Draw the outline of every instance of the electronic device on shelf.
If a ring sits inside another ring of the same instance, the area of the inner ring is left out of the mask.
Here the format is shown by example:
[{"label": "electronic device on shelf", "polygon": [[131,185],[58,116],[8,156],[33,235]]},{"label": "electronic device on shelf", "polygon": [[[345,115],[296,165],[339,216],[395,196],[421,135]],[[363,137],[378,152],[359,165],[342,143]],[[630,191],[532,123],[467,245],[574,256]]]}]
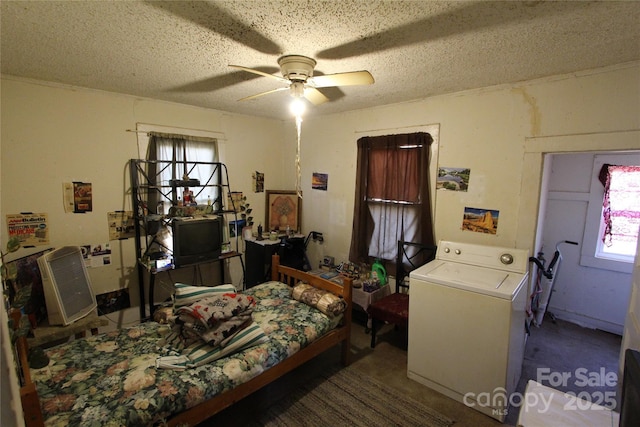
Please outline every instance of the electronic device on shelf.
[{"label": "electronic device on shelf", "polygon": [[95,311],[97,304],[83,256],[81,248],[76,246],[65,246],[47,253],[38,258],[38,264],[42,279],[45,302],[47,309],[48,320],[50,325],[68,325],[82,318]]},{"label": "electronic device on shelf", "polygon": [[201,218],[174,218],[172,222],[173,242],[173,261],[175,267],[180,267],[186,265],[217,259],[222,253],[223,234],[222,221],[221,217],[203,217]]}]

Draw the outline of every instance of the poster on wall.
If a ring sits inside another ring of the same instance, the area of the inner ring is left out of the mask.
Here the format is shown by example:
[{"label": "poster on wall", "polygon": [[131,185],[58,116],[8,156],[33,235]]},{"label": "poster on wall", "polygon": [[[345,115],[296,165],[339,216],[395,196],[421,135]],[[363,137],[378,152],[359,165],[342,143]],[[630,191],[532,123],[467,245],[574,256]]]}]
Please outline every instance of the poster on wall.
[{"label": "poster on wall", "polygon": [[63,184],[63,203],[65,208],[65,212],[81,213],[90,212],[92,211],[92,183],[76,182],[68,182]]},{"label": "poster on wall", "polygon": [[92,212],[92,183],[77,182],[73,182],[74,200],[74,213]]},{"label": "poster on wall", "polygon": [[87,267],[96,267],[107,266],[111,264],[111,252],[110,243],[103,243],[105,244],[84,245],[80,247]]},{"label": "poster on wall", "polygon": [[109,240],[118,240],[130,238],[135,236],[135,232],[133,212],[131,211],[116,211],[107,213],[108,218],[109,236]]},{"label": "poster on wall", "polygon": [[49,244],[49,233],[47,223],[47,213],[35,213],[25,212],[18,214],[7,214],[6,219],[9,239],[17,237],[22,247],[31,247]]},{"label": "poster on wall", "polygon": [[314,172],[312,176],[312,189],[327,191],[328,187],[328,174],[324,173],[320,173]]},{"label": "poster on wall", "polygon": [[257,193],[264,192],[264,173],[261,173],[257,171],[252,175],[254,187],[253,190]]},{"label": "poster on wall", "polygon": [[47,317],[47,313],[42,280],[38,264],[37,259],[53,249],[49,248],[38,252],[6,263],[6,281],[7,289],[4,291],[8,293],[9,301],[12,302],[17,292],[24,287],[31,287],[31,293],[29,299],[23,308],[24,312],[28,315],[32,328],[44,321]]},{"label": "poster on wall", "polygon": [[120,289],[96,295],[99,313],[102,315],[115,312],[130,307],[130,298],[128,289]]},{"label": "poster on wall", "polygon": [[464,230],[495,235],[497,231],[499,216],[499,211],[495,210],[465,207],[462,228]]},{"label": "poster on wall", "polygon": [[438,175],[436,183],[436,190],[462,191],[466,192],[468,189],[470,173],[470,168],[465,168],[441,167],[438,170]]}]

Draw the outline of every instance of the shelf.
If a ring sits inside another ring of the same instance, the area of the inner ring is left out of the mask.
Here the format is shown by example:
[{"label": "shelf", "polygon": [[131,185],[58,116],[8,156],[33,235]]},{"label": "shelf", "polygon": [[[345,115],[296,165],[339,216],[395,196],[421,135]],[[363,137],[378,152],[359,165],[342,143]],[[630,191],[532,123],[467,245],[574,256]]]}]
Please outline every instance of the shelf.
[{"label": "shelf", "polygon": [[236,257],[241,256],[242,253],[235,251],[231,251],[222,254],[218,258],[206,260],[200,262],[188,264],[181,266],[176,268],[173,264],[170,264],[159,267],[155,267],[149,264],[150,263],[139,258],[138,263],[150,273],[155,274],[163,272],[182,268],[186,268],[199,265],[216,262],[222,261]]},{"label": "shelf", "polygon": [[209,184],[187,185],[175,185],[171,184],[141,184],[139,188],[150,189],[173,189],[186,187],[195,188],[209,188],[207,187],[218,188],[225,186],[222,184]]},{"label": "shelf", "polygon": [[196,179],[189,179],[187,180],[170,180],[169,182],[170,186],[175,187],[199,187],[200,185],[200,181]]},{"label": "shelf", "polygon": [[85,330],[91,330],[94,335],[98,327],[105,326],[109,323],[106,319],[99,318],[95,312],[67,326],[51,326],[46,323],[39,325],[32,330],[33,337],[28,337],[27,341],[30,347],[36,347],[41,345],[68,338],[72,336],[84,336]]},{"label": "shelf", "polygon": [[[245,268],[239,248],[240,236],[232,237],[231,244],[235,243],[234,251],[226,253],[215,259],[178,267],[173,266],[170,240],[171,224],[174,219],[193,217],[209,217],[218,216],[222,218],[223,230],[228,230],[228,223],[239,220],[240,212],[224,207],[229,194],[233,193],[230,188],[226,165],[216,162],[150,160],[130,159],[130,170],[135,231],[136,237],[136,253],[140,300],[140,319],[145,320],[153,315],[154,276],[159,273],[180,268],[196,267],[202,264],[221,261],[238,257],[242,265],[243,285]],[[181,187],[194,188],[195,198],[201,204],[181,206],[180,200],[183,193]],[[144,282],[147,275],[149,279],[149,295],[148,304],[151,311],[146,315]],[[153,257],[157,257],[158,253],[167,254],[168,258],[161,258],[166,262],[156,268],[156,260],[145,261]],[[198,177],[190,179],[183,179],[183,173]],[[221,282],[224,282],[224,267],[221,265]],[[235,208],[232,200],[230,208]],[[205,191],[208,187],[213,190]]]}]

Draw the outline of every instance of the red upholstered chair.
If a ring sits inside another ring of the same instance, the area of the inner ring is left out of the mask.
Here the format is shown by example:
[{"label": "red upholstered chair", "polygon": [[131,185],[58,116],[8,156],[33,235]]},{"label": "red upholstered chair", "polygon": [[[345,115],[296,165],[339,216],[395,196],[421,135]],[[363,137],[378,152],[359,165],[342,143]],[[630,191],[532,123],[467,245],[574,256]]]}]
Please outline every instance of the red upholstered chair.
[{"label": "red upholstered chair", "polygon": [[[436,254],[436,246],[410,242],[398,241],[398,252],[396,262],[396,278],[395,293],[389,295],[371,304],[368,308],[368,312],[371,318],[371,348],[375,348],[376,338],[376,332],[379,324],[383,322],[394,324],[396,328],[401,327],[406,329],[408,325],[409,307],[409,296],[408,292],[409,284],[409,273],[416,268],[434,259]],[[401,287],[406,291],[400,292]]]}]

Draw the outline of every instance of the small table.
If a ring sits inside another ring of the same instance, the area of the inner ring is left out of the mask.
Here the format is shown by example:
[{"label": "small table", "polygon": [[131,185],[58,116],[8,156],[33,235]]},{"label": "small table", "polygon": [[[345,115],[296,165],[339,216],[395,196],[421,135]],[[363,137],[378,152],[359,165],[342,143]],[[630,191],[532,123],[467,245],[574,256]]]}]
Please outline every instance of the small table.
[{"label": "small table", "polygon": [[106,326],[109,322],[105,319],[98,317],[96,313],[91,313],[85,317],[67,326],[51,326],[46,323],[37,326],[32,332],[34,336],[27,339],[29,347],[36,347],[44,344],[74,336],[77,338],[83,338],[87,330],[91,330],[92,335],[97,335],[99,326]]},{"label": "small table", "polygon": [[390,286],[387,284],[372,292],[368,292],[364,291],[364,288],[352,288],[352,299],[353,303],[361,307],[367,314],[368,318],[367,322],[366,331],[368,333],[372,325],[372,321],[371,317],[368,313],[368,308],[372,303],[377,301],[382,298],[391,294]]}]

